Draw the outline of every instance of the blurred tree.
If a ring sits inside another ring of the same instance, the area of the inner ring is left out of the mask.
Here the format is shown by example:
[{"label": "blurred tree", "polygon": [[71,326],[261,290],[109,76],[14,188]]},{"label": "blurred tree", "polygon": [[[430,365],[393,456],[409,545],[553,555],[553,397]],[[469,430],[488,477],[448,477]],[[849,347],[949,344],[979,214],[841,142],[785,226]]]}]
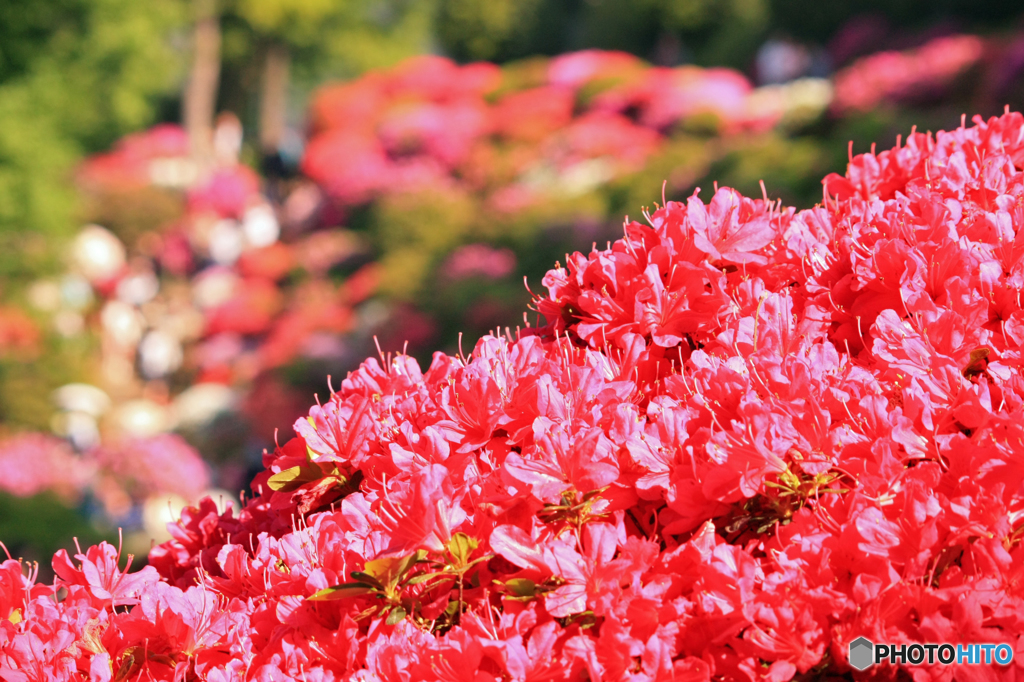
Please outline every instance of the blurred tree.
[{"label": "blurred tree", "polygon": [[[824,46],[845,30],[845,42],[861,37],[867,27],[854,25],[867,19],[891,32],[892,40],[908,38],[900,29],[920,30],[939,25],[947,30],[995,30],[1024,15],[1021,0],[993,0],[979,4],[970,0],[799,0],[436,0],[435,34],[444,52],[459,60],[490,60],[503,62],[537,54],[553,55],[570,50],[593,48],[625,50],[660,64],[691,62],[703,65],[721,65],[744,69],[750,66],[756,50],[767,36],[774,34]],[[882,45],[864,44],[864,51],[879,49]]]},{"label": "blurred tree", "polygon": [[834,0],[830,2],[815,0],[768,0],[774,27],[799,39],[823,43],[830,39],[852,19],[857,17],[872,16],[901,28],[923,28],[941,21],[962,30],[980,30],[1004,27],[1007,21],[1024,14],[1024,5],[1018,0],[987,0],[983,3],[972,0]]},{"label": "blurred tree", "polygon": [[104,148],[120,135],[151,122],[160,99],[173,89],[179,62],[168,38],[180,19],[180,0],[150,0],[142,4],[133,0],[9,0],[0,6],[0,149],[0,276],[31,273],[50,253],[40,236],[64,233],[72,226],[74,199],[67,176],[82,153]]},{"label": "blurred tree", "polygon": [[220,74],[221,52],[221,38],[220,21],[216,0],[191,0],[193,30],[191,70],[183,92],[182,119],[189,136],[193,158],[202,166],[208,166],[213,159],[214,118],[216,114],[217,96]]},{"label": "blurred tree", "polygon": [[[69,181],[75,163],[83,154],[103,149],[121,135],[151,123],[160,115],[174,117],[168,104],[181,100],[182,119],[193,135],[199,156],[206,156],[217,107],[235,109],[244,119],[260,89],[261,147],[270,151],[280,145],[292,74],[309,85],[329,76],[351,76],[374,66],[389,65],[428,48],[434,4],[409,0],[155,0],[141,3],[130,0],[8,0],[0,4],[0,186],[0,277],[27,276],[44,265],[53,253],[43,236],[67,233],[74,225],[75,194]],[[184,79],[184,92],[175,92]]]},{"label": "blurred tree", "polygon": [[435,23],[437,38],[444,49],[456,59],[505,61],[535,54],[555,54],[574,49],[595,48],[625,50],[660,63],[672,64],[686,61],[743,67],[747,65],[768,25],[768,0],[439,0]]},{"label": "blurred tree", "polygon": [[456,59],[506,61],[536,54],[555,54],[563,50],[569,39],[569,26],[583,4],[575,0],[439,0],[435,22],[437,37],[444,49]]},{"label": "blurred tree", "polygon": [[[374,67],[389,66],[403,59],[428,50],[432,3],[402,0],[235,0],[226,9],[224,20],[225,40],[225,69],[239,77],[230,79],[234,84],[234,108],[244,110],[250,107],[251,93],[258,90],[258,124],[260,152],[266,157],[278,153],[286,126],[289,92],[293,79],[292,72],[297,71],[300,80],[313,85],[326,77],[352,76]],[[258,64],[259,74],[254,74],[252,64]]]}]

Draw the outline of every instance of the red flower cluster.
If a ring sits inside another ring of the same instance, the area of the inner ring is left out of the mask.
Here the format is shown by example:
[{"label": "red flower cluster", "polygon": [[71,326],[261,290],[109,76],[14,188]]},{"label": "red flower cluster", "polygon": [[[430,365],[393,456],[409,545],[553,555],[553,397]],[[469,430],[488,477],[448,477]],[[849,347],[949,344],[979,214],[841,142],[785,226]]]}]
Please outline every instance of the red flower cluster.
[{"label": "red flower cluster", "polygon": [[[626,225],[623,239],[550,271],[536,309],[550,321],[510,339],[484,337],[468,359],[437,354],[426,373],[407,357],[367,362],[295,427],[299,435],[268,455],[253,498],[238,513],[219,514],[211,500],[188,510],[142,573],[121,574],[110,546],[55,558],[56,586],[32,585],[15,562],[4,563],[0,588],[0,674],[7,679],[408,680],[775,680],[848,672],[844,646],[859,635],[886,642],[1007,642],[1024,661],[1024,382],[1020,370],[1024,340],[1024,116],[1009,114],[933,137],[915,133],[897,149],[855,157],[846,175],[825,178],[825,204],[802,212],[721,188],[706,202],[697,195]],[[1006,668],[920,666],[914,680],[1022,679],[1024,666]]]},{"label": "red flower cluster", "polygon": [[78,174],[78,181],[88,187],[116,187],[122,190],[146,187],[153,183],[164,185],[183,185],[193,180],[194,171],[173,172],[182,166],[181,160],[190,156],[190,146],[187,134],[181,127],[171,124],[160,124],[148,130],[127,136],[119,141],[114,149],[108,153],[92,155],[82,166]]},{"label": "red flower cluster", "polygon": [[943,89],[956,77],[980,61],[986,45],[981,38],[971,35],[958,35],[935,39],[916,49],[903,52],[893,51],[880,52],[859,60],[836,74],[833,107],[837,112],[868,111],[885,102],[903,101],[932,94]]},{"label": "red flower cluster", "polygon": [[312,134],[303,161],[303,170],[343,206],[364,203],[397,189],[461,186],[474,191],[496,189],[495,207],[508,202],[507,193],[535,194],[536,184],[519,176],[542,173],[569,173],[569,185],[580,183],[572,178],[588,174],[586,163],[599,159],[608,164],[596,182],[605,182],[608,175],[637,169],[661,146],[672,126],[699,116],[710,117],[725,132],[754,127],[771,128],[783,111],[755,111],[748,100],[753,88],[742,74],[728,69],[654,68],[629,54],[594,50],[571,53],[518,68],[482,63],[461,66],[438,56],[410,60],[391,70],[373,73],[351,82],[322,89],[311,106]]},{"label": "red flower cluster", "polygon": [[75,455],[72,449],[66,442],[45,434],[25,433],[0,441],[0,464],[5,474],[0,481],[0,490],[21,497],[27,497],[49,491],[65,499],[74,498],[94,476],[94,469]]}]

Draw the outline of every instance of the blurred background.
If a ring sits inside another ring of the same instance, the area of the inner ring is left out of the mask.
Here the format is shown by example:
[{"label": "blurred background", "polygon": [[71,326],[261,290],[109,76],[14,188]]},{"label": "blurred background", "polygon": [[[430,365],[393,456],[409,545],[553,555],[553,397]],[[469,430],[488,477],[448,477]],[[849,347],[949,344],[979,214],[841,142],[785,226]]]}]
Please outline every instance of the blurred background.
[{"label": "blurred background", "polygon": [[426,366],[434,350],[469,352],[482,333],[522,325],[530,294],[556,260],[621,235],[623,217],[719,182],[753,194],[808,208],[822,198],[820,179],[875,142],[886,148],[911,131],[955,127],[964,113],[990,116],[1024,104],[1024,7],[1016,0],[148,0],[0,0],[0,496],[0,539],[13,555],[41,561],[58,548],[124,534],[125,549],[144,555],[179,509],[207,494],[230,506],[260,466],[262,451],[291,437],[291,424],[365,358],[405,350]]}]

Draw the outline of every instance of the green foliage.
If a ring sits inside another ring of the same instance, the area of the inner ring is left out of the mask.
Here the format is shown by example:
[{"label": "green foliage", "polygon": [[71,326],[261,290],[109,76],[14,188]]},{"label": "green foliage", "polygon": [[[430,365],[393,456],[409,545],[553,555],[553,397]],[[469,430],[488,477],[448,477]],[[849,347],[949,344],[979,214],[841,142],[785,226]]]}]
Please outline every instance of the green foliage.
[{"label": "green foliage", "polygon": [[940,21],[955,22],[960,28],[1003,28],[1007,21],[1020,16],[1023,9],[1019,0],[988,0],[979,3],[972,0],[843,0],[828,2],[817,0],[768,0],[774,26],[800,39],[824,42],[853,17],[866,15],[887,20],[893,25],[905,28],[923,28]]},{"label": "green foliage", "polygon": [[98,369],[95,360],[98,349],[95,341],[84,336],[66,339],[53,335],[45,335],[42,341],[38,359],[32,362],[21,358],[0,358],[0,423],[25,429],[49,430],[53,406],[51,400],[52,391],[67,383],[94,379],[90,374]]},{"label": "green foliage", "polygon": [[591,48],[624,50],[657,61],[690,61],[703,65],[723,65],[747,69],[759,44],[771,33],[791,36],[824,45],[852,18],[865,15],[880,17],[895,26],[923,28],[942,20],[954,19],[961,25],[983,28],[998,28],[1022,12],[1017,0],[997,0],[980,4],[966,0],[844,0],[829,3],[818,0],[437,0],[436,36],[443,49],[456,59],[506,61],[536,54],[552,55],[572,50]]},{"label": "green foliage", "polygon": [[661,61],[691,60],[703,64],[746,66],[769,25],[768,0],[439,0],[435,24],[437,38],[447,53],[458,59],[507,61],[535,54],[555,54],[575,49],[594,48],[622,50]]},{"label": "green foliage", "polygon": [[116,542],[116,535],[107,529],[100,529],[85,520],[83,515],[52,494],[42,494],[27,498],[17,498],[5,493],[0,493],[0,539],[14,558],[23,558],[30,561],[40,561],[43,575],[50,575],[49,560],[58,549],[66,549],[73,554],[75,549],[73,540],[76,536],[83,547],[98,543],[103,540]]},{"label": "green foliage", "polygon": [[699,64],[745,67],[767,26],[768,15],[766,0],[628,0],[599,0],[584,4],[580,19],[582,28],[576,47],[595,47],[626,50],[642,56],[659,57],[656,53],[659,40],[671,47],[671,41],[677,41],[677,58],[690,59]]},{"label": "green foliage", "polygon": [[356,74],[374,68],[391,66],[406,58],[428,51],[430,46],[432,3],[428,1],[418,2],[411,0],[390,0],[378,3],[367,3],[360,0],[350,0],[345,5],[347,10],[324,24],[321,45],[311,52],[311,56],[322,60],[319,64],[307,59],[306,72],[313,76],[322,76],[327,73]]},{"label": "green foliage", "polygon": [[374,68],[387,67],[430,49],[434,0],[381,0],[374,2],[353,0],[226,0],[221,18],[222,42],[222,66],[219,105],[239,115],[246,130],[257,130],[263,123],[257,117],[265,57],[270,47],[284,48],[289,58],[289,94],[307,93],[327,79],[352,77]]},{"label": "green foliage", "polygon": [[833,166],[820,140],[809,138],[786,138],[774,133],[731,140],[726,152],[709,174],[709,178],[714,178],[722,185],[733,187],[745,195],[757,197],[761,195],[760,183],[763,179],[769,199],[782,199],[788,205],[809,206],[821,201],[821,184],[819,178],[834,170],[842,170],[843,165]]},{"label": "green foliage", "polygon": [[42,48],[57,31],[74,30],[82,25],[87,9],[86,5],[78,0],[55,0],[38,2],[34,0],[8,0],[0,5],[0,80],[8,80],[23,74],[30,69],[35,59],[43,52]]},{"label": "green foliage", "polygon": [[327,76],[353,76],[372,68],[392,65],[406,58],[426,51],[429,46],[433,3],[408,0],[385,0],[369,3],[362,0],[235,0],[226,4],[223,19],[224,40],[223,51],[227,73],[241,72],[267,44],[274,43],[287,47],[294,61],[297,75],[309,85],[319,82]]},{"label": "green foliage", "polygon": [[572,22],[576,3],[557,0],[492,0],[484,3],[479,0],[439,0],[435,23],[435,30],[438,40],[453,57],[464,60],[484,60],[505,61],[537,54],[555,54],[564,48],[568,30]]},{"label": "green foliage", "polygon": [[66,234],[74,224],[74,200],[69,181],[75,162],[86,152],[102,149],[118,136],[152,122],[158,100],[173,88],[180,69],[168,41],[169,31],[180,23],[180,6],[177,0],[156,0],[140,4],[131,0],[44,0],[33,2],[5,3],[0,13],[0,148],[0,235],[19,234],[17,239],[1,237],[6,247],[0,260],[0,276],[22,276],[46,264],[20,248],[26,232],[52,236]]},{"label": "green foliage", "polygon": [[[0,249],[0,276],[20,275],[47,261],[45,245],[23,234],[27,231],[46,234],[56,234],[66,230],[70,221],[73,194],[67,176],[80,148],[76,142],[59,134],[59,116],[39,103],[41,98],[33,91],[39,80],[29,83],[12,83],[0,85],[0,141],[0,241],[5,248]],[[33,240],[36,246],[29,255],[24,247]]]},{"label": "green foliage", "polygon": [[454,190],[450,192],[412,192],[389,195],[372,208],[371,224],[375,226],[373,237],[382,255],[381,263],[384,273],[382,284],[388,294],[403,296],[418,292],[426,283],[425,279],[434,258],[451,250],[465,239],[475,219],[480,218],[480,210],[473,198],[464,193]]}]

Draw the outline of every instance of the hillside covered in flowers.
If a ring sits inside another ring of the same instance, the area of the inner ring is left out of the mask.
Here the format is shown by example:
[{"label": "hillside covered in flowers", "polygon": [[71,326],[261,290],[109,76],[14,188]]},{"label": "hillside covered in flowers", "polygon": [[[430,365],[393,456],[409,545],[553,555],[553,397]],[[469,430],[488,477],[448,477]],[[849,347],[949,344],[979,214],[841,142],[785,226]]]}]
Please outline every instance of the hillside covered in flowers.
[{"label": "hillside covered in flowers", "polygon": [[[1006,642],[1018,653],[1011,667],[914,667],[914,679],[1011,680],[1024,678],[1022,563],[1024,480],[1022,345],[1024,341],[1024,116],[1010,113],[949,132],[912,134],[889,150],[854,157],[845,174],[825,177],[821,205],[799,210],[722,187],[662,206],[625,226],[621,239],[550,269],[532,305],[543,323],[481,340],[467,356],[437,353],[427,369],[403,355],[367,360],[279,441],[242,508],[221,513],[212,499],[186,509],[142,571],[122,573],[117,549],[105,544],[53,557],[54,584],[39,584],[18,560],[0,566],[0,676],[7,680],[668,680],[781,680],[849,675],[845,645],[861,634],[879,642]],[[897,679],[897,670],[882,666],[874,677]]]}]

